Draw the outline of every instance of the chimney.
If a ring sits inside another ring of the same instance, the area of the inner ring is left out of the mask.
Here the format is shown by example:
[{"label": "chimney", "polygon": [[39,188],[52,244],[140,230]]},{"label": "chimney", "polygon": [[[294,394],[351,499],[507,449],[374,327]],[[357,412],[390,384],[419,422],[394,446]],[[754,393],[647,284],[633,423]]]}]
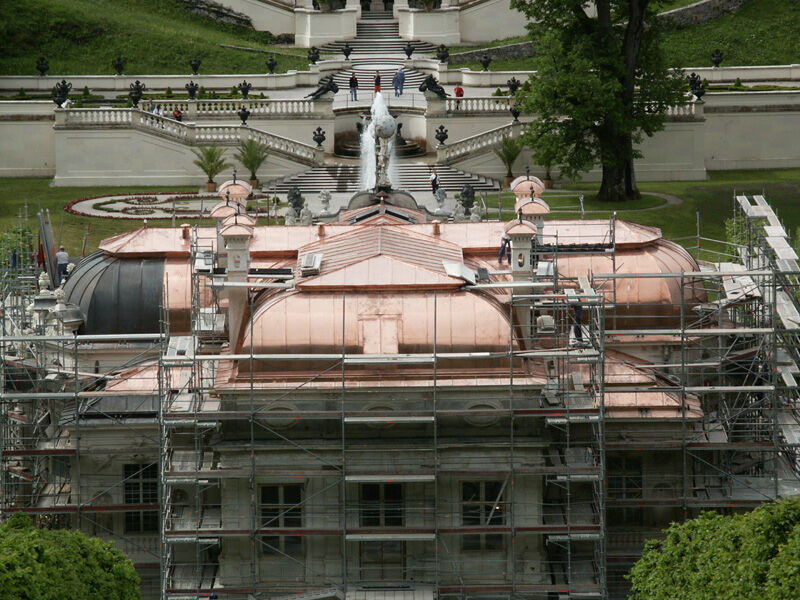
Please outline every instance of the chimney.
[{"label": "chimney", "polygon": [[[253,228],[248,223],[247,217],[240,219],[238,215],[227,220],[225,225],[220,229],[220,236],[223,240],[225,252],[227,256],[226,283],[245,284],[247,280],[250,264],[250,246],[253,235]],[[228,300],[228,317],[229,345],[232,353],[235,349],[235,343],[239,336],[240,331],[247,305],[249,289],[245,286],[232,285],[225,289]]]},{"label": "chimney", "polygon": [[[524,281],[531,282],[533,273],[531,261],[532,245],[533,240],[537,234],[537,227],[529,221],[523,219],[520,211],[518,220],[512,221],[506,226],[505,231],[510,239],[511,247],[511,259],[512,277],[514,282]],[[530,338],[533,308],[533,303],[521,302],[515,311],[518,323],[523,332],[523,339]],[[515,294],[525,295],[531,293],[532,287],[521,287],[514,290]]]}]

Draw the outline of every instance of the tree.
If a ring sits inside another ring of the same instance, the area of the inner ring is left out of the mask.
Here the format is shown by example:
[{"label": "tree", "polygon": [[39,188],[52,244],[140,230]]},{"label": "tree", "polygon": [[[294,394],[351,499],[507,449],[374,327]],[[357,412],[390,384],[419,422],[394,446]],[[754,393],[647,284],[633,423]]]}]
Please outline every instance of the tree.
[{"label": "tree", "polygon": [[668,108],[685,101],[687,84],[680,70],[670,69],[660,45],[664,22],[656,17],[655,7],[658,3],[651,0],[596,0],[596,16],[591,16],[585,11],[586,0],[512,0],[511,5],[528,17],[530,30],[537,47],[536,73],[531,76],[530,84],[517,93],[517,102],[524,112],[538,116],[528,128],[525,137],[537,160],[545,158],[558,165],[563,175],[571,178],[599,163],[602,168],[602,183],[597,198],[612,201],[638,197],[633,160],[641,155],[633,146],[663,128]]},{"label": "tree", "polygon": [[236,150],[236,157],[239,161],[250,173],[250,181],[257,181],[257,171],[266,160],[269,154],[269,150],[266,144],[255,139],[248,139],[239,146]]},{"label": "tree", "polygon": [[494,151],[507,170],[506,177],[508,179],[507,186],[513,176],[512,170],[515,162],[521,153],[525,145],[524,140],[518,137],[509,136],[502,139],[499,145]]},{"label": "tree", "polygon": [[16,513],[0,529],[0,595],[5,600],[73,600],[79,598],[83,600],[140,600],[139,579],[132,562],[111,544],[85,535],[81,532],[70,530],[49,530],[37,529],[29,516],[23,513]]},{"label": "tree", "polygon": [[233,165],[224,159],[225,149],[215,145],[202,146],[197,149],[192,151],[197,158],[192,162],[197,166],[207,175],[207,182],[209,185],[214,183],[214,178],[225,169]]},{"label": "tree", "polygon": [[647,542],[642,558],[635,564],[630,573],[633,600],[699,600],[708,598],[738,600],[785,600],[797,598],[800,587],[800,498],[792,498],[764,505],[748,513],[725,516],[712,512],[705,512],[700,517],[679,524],[674,522],[667,530],[665,540]]}]

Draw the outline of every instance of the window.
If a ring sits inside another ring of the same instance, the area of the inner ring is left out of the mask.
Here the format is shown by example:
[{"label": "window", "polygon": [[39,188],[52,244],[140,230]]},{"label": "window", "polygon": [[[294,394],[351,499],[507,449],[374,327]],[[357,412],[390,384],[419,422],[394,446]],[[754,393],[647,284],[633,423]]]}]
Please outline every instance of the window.
[{"label": "window", "polygon": [[361,493],[360,520],[362,527],[400,527],[404,525],[403,504],[403,491],[402,484],[382,483],[378,484],[361,484]]},{"label": "window", "polygon": [[[642,459],[638,456],[607,456],[608,497],[611,501],[615,499],[624,500],[642,499],[642,487],[643,483],[642,468]],[[642,508],[634,506],[617,506],[608,508],[608,518],[611,525],[642,525],[643,519]]]},{"label": "window", "polygon": [[[136,505],[158,505],[158,475],[157,464],[124,464],[124,503]],[[125,533],[135,533],[158,532],[158,510],[135,510],[125,512]]]},{"label": "window", "polygon": [[[501,481],[473,482],[462,482],[462,502],[461,509],[463,526],[479,527],[504,525],[506,521],[506,504],[504,500],[505,482]],[[502,534],[494,533],[466,534],[462,535],[462,550],[502,550],[504,547]]]},{"label": "window", "polygon": [[[261,528],[302,528],[302,508],[301,504],[303,492],[303,484],[271,485],[261,487]],[[262,553],[267,554],[275,554],[298,555],[302,553],[302,537],[298,535],[263,535],[262,540]]]}]

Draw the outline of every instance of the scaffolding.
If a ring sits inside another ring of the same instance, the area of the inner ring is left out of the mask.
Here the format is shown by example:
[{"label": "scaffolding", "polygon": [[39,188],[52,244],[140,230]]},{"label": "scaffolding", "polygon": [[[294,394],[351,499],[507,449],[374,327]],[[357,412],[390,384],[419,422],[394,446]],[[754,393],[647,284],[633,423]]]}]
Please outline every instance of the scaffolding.
[{"label": "scaffolding", "polygon": [[[148,469],[158,465],[151,459],[158,454],[157,432],[152,429],[159,403],[156,369],[164,337],[161,333],[130,335],[77,335],[76,314],[63,303],[63,289],[51,290],[50,278],[37,257],[35,238],[24,217],[12,236],[4,237],[2,268],[3,334],[0,344],[0,364],[3,386],[0,401],[0,518],[6,519],[15,512],[29,513],[39,527],[80,529],[88,534],[112,542],[132,559],[143,578],[142,591],[156,595],[158,587],[147,576],[156,576],[159,567],[158,526],[157,472]],[[97,467],[118,457],[137,466],[117,473]],[[129,450],[136,460],[125,460]]]},{"label": "scaffolding", "polygon": [[[258,307],[294,287],[299,268],[252,268],[242,282],[231,279],[218,233],[196,227],[189,232],[191,281],[188,335],[172,334],[166,307],[160,333],[128,336],[74,335],[59,316],[57,295],[39,288],[30,234],[3,247],[2,429],[0,475],[3,518],[17,509],[33,513],[43,526],[76,528],[118,543],[144,572],[161,574],[145,596],[166,600],[270,598],[368,600],[389,595],[416,600],[431,598],[616,598],[625,595],[624,573],[639,556],[643,542],[672,521],[693,517],[705,509],[736,511],[798,492],[800,317],[798,260],[783,226],[763,197],[735,197],[732,242],[697,249],[697,272],[622,272],[626,260],[617,257],[616,218],[589,243],[537,238],[526,275],[500,270],[466,281],[463,289],[507,310],[508,348],[482,352],[444,350],[438,334],[446,293],[425,292],[432,307],[432,345],[415,353],[358,353],[346,345],[327,353],[260,353],[254,344]],[[634,313],[620,299],[627,286],[646,282],[671,289],[674,302],[639,303]],[[247,345],[230,338],[228,317],[232,295],[245,290]],[[572,277],[559,264],[581,255],[606,256],[611,271]],[[357,318],[342,291],[334,316],[343,332]]]}]

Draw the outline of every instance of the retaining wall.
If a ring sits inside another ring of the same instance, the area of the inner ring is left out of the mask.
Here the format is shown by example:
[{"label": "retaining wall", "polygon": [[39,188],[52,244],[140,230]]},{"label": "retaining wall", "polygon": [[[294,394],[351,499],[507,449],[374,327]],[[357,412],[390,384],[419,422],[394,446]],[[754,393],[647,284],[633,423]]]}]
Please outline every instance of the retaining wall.
[{"label": "retaining wall", "polygon": [[662,13],[658,16],[665,18],[670,19],[680,27],[687,27],[699,24],[713,19],[728,13],[734,12],[740,8],[745,0],[702,0],[693,4]]}]

